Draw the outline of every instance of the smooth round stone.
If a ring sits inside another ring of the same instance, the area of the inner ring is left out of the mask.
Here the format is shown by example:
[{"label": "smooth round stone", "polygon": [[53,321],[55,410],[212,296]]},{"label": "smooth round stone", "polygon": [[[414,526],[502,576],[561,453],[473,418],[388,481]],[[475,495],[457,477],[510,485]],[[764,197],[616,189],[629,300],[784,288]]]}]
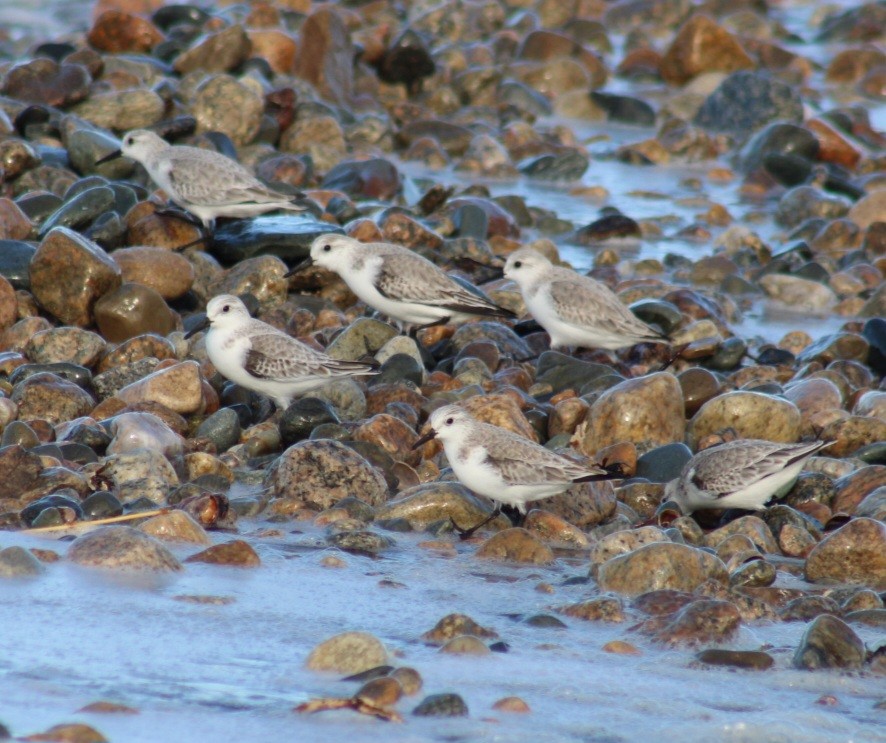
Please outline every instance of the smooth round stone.
[{"label": "smooth round stone", "polygon": [[775,566],[771,563],[765,560],[757,559],[742,565],[729,575],[730,586],[767,586],[772,584],[778,575]]},{"label": "smooth round stone", "polygon": [[158,403],[179,414],[187,415],[198,411],[204,404],[202,381],[198,364],[194,361],[188,360],[156,371],[146,377],[132,383],[117,391],[116,396],[126,404],[130,405],[146,402]]},{"label": "smooth round stone", "polygon": [[346,632],[334,636],[322,642],[312,650],[306,661],[306,666],[311,670],[332,672],[340,674],[356,674],[386,664],[388,659],[388,654],[382,642],[371,634],[363,632]]},{"label": "smooth round stone", "polygon": [[228,220],[220,223],[213,234],[211,253],[224,265],[231,265],[246,259],[263,255],[277,256],[292,266],[309,256],[311,244],[315,238],[328,233],[344,234],[342,229],[334,225],[311,219],[295,219],[289,216],[265,216],[250,219]]},{"label": "smooth round stone", "polygon": [[[818,140],[807,128],[792,123],[776,122],[759,131],[747,144],[741,154],[740,166],[744,172],[749,173],[765,164],[767,169],[785,185],[795,185],[799,182],[790,173],[782,173],[778,166],[782,160],[767,160],[768,155],[790,155],[808,163],[817,159],[820,147]],[[774,170],[770,169],[770,162],[775,166]]]},{"label": "smooth round stone", "polygon": [[[451,518],[460,525],[469,525],[478,523],[487,517],[492,509],[487,500],[479,498],[457,482],[441,482],[437,481],[418,485],[402,491],[397,498],[388,501],[381,505],[376,514],[377,519],[389,520],[403,518],[407,519],[415,530],[421,530],[435,522]],[[506,517],[500,517],[490,526],[499,528],[508,523]]]},{"label": "smooth round stone", "polygon": [[552,563],[554,559],[553,551],[533,534],[525,529],[521,528],[509,528],[501,531],[486,540],[479,548],[476,553],[478,557],[498,561],[544,565]]},{"label": "smooth round stone", "polygon": [[115,202],[115,195],[112,189],[103,185],[90,188],[77,194],[64,203],[58,210],[49,216],[40,228],[39,237],[43,237],[56,227],[62,227],[79,228],[89,223],[112,208]]},{"label": "smooth round stone", "polygon": [[184,450],[183,438],[176,433],[162,420],[154,414],[146,412],[126,412],[110,418],[107,422],[113,437],[107,448],[107,454],[116,454],[144,449],[160,452],[165,456],[180,456]]},{"label": "smooth round stone", "polygon": [[195,279],[195,271],[193,266],[183,255],[158,247],[135,246],[116,250],[110,256],[120,268],[124,281],[143,285],[155,290],[166,300],[173,300],[183,296],[191,289]]},{"label": "smooth round stone", "polygon": [[739,364],[747,351],[747,345],[743,338],[734,337],[728,338],[719,343],[713,356],[705,360],[706,365],[715,370],[727,371],[736,368]]},{"label": "smooth round stone", "polygon": [[88,368],[93,367],[101,354],[105,351],[106,343],[98,334],[77,327],[61,327],[39,332],[34,334],[26,346],[26,355],[35,363],[69,363]]},{"label": "smooth round stone", "polygon": [[483,641],[476,637],[471,635],[463,635],[453,638],[440,648],[440,652],[449,654],[460,655],[470,655],[475,656],[488,655],[491,651]]},{"label": "smooth round stone", "polygon": [[460,695],[453,693],[443,693],[426,696],[415,708],[412,714],[416,716],[427,717],[465,717],[469,715],[468,707]]},{"label": "smooth round stone", "polygon": [[327,537],[327,543],[334,547],[350,553],[368,556],[375,556],[395,545],[393,540],[377,533],[363,530],[339,532]]},{"label": "smooth round stone", "polygon": [[390,325],[379,320],[368,318],[359,318],[342,331],[329,345],[326,350],[327,354],[336,359],[345,360],[357,360],[368,354],[373,355],[398,333],[396,329]]},{"label": "smooth round stone", "polygon": [[721,390],[720,380],[711,372],[700,367],[693,367],[679,373],[677,377],[683,394],[685,413],[690,419],[706,402],[719,394]]},{"label": "smooth round stone", "polygon": [[168,306],[161,295],[155,290],[143,285],[126,282],[115,290],[108,292],[97,301],[94,309],[96,322],[103,337],[113,343],[118,343],[143,334],[150,333],[166,336],[176,328],[176,315]]},{"label": "smooth round stone", "polygon": [[59,526],[65,524],[65,518],[61,508],[54,507],[46,507],[30,522],[30,528],[41,528]]},{"label": "smooth round stone", "polygon": [[25,364],[16,368],[9,378],[10,383],[17,387],[21,383],[35,375],[48,373],[72,383],[87,390],[93,381],[90,371],[85,367],[68,362],[53,362],[46,363]]},{"label": "smooth round stone", "polygon": [[258,567],[261,563],[260,557],[247,542],[239,539],[211,546],[197,554],[189,556],[184,562],[188,563],[199,562],[203,563],[239,567]]},{"label": "smooth round stone", "polygon": [[628,595],[636,595],[660,589],[671,589],[691,592],[708,579],[727,584],[728,578],[724,564],[714,555],[689,546],[664,542],[649,544],[627,554],[611,558],[601,565],[597,573],[597,581],[602,589]]},{"label": "smooth round stone", "polygon": [[309,439],[317,441],[327,439],[344,442],[350,439],[352,435],[351,430],[338,423],[322,423],[312,430]]},{"label": "smooth round stone", "polygon": [[683,442],[673,442],[653,449],[640,456],[637,461],[636,477],[643,478],[655,483],[665,483],[678,477],[684,466],[692,458],[692,451]]},{"label": "smooth round stone", "polygon": [[[555,154],[547,153],[530,158],[519,163],[518,170],[530,178],[541,181],[567,182],[577,180],[585,173],[589,166],[589,160],[587,156],[575,151],[571,151]],[[477,236],[484,237],[485,231]]]},{"label": "smooth round stone", "polygon": [[691,448],[697,448],[698,441],[710,434],[731,427],[742,437],[789,443],[795,442],[799,438],[801,418],[800,410],[792,403],[786,400],[754,392],[734,391],[716,397],[704,404],[690,421],[687,433]]},{"label": "smooth round stone", "polygon": [[12,546],[0,550],[0,577],[5,578],[31,577],[41,574],[45,569],[38,559],[28,550],[20,546]]},{"label": "smooth round stone", "polygon": [[25,421],[15,420],[9,423],[3,430],[0,446],[18,445],[25,449],[30,449],[39,445],[40,441],[36,433]]},{"label": "smooth round stone", "polygon": [[339,424],[339,419],[331,405],[327,402],[314,397],[305,397],[297,400],[284,411],[280,419],[279,425],[282,442],[287,446],[308,438],[317,427],[324,424]]},{"label": "smooth round stone", "polygon": [[103,527],[75,539],[68,552],[68,558],[74,563],[85,566],[109,569],[140,570],[148,570],[162,572],[182,570],[181,564],[165,546],[151,536],[130,527],[117,525]]},{"label": "smooth round stone", "polygon": [[90,394],[80,387],[51,373],[44,372],[33,375],[16,385],[11,398],[18,406],[19,416],[24,419],[40,419],[48,421],[54,425],[89,414],[95,406],[95,401]]},{"label": "smooth round stone", "polygon": [[470,343],[480,340],[486,340],[497,346],[502,354],[510,355],[517,359],[525,359],[532,355],[526,342],[518,336],[508,327],[499,323],[488,321],[479,321],[470,323],[460,326],[450,340],[454,349],[458,352]]},{"label": "smooth round stone", "polygon": [[140,524],[137,528],[141,531],[163,542],[178,542],[201,545],[209,545],[211,541],[203,528],[189,514],[182,510],[171,510],[148,519]]},{"label": "smooth round stone", "polygon": [[696,657],[700,662],[710,665],[733,667],[754,670],[766,670],[772,667],[774,660],[771,655],[763,651],[752,651],[732,650],[717,648],[709,648],[698,653]]},{"label": "smooth round stone", "polygon": [[536,382],[551,385],[553,393],[557,393],[567,389],[582,390],[589,382],[611,374],[611,370],[608,366],[582,361],[556,351],[545,351],[539,358],[537,365]]},{"label": "smooth round stone", "polygon": [[368,378],[368,386],[406,381],[418,386],[422,384],[425,372],[424,366],[412,356],[402,353],[398,353],[387,359],[382,365],[379,374]]},{"label": "smooth round stone", "polygon": [[240,421],[237,413],[229,408],[221,408],[204,420],[199,426],[195,434],[196,438],[208,439],[215,445],[216,451],[221,452],[225,451],[239,442],[241,431]]},{"label": "smooth round stone", "polygon": [[794,667],[810,670],[825,668],[861,668],[866,658],[865,644],[846,623],[832,615],[824,614],[816,618],[809,626],[801,639],[793,659]]},{"label": "smooth round stone", "polygon": [[30,280],[29,265],[34,255],[36,249],[32,244],[17,240],[5,240],[0,240],[0,275],[7,279],[14,289],[30,289]]},{"label": "smooth round stone", "polygon": [[119,500],[113,493],[106,491],[96,491],[83,500],[81,506],[85,519],[102,519],[123,515],[123,507]]},{"label": "smooth round stone", "polygon": [[867,518],[856,518],[830,534],[813,549],[806,560],[805,575],[810,582],[838,582],[862,584],[878,590],[886,589],[886,524]]}]

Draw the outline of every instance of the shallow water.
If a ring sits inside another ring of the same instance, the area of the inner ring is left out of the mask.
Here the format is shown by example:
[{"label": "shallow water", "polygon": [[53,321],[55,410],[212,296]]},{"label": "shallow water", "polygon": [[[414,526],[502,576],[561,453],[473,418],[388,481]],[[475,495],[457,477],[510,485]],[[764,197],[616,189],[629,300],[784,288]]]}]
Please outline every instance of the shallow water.
[{"label": "shallow water", "polygon": [[[745,627],[731,646],[750,650],[771,644],[777,667],[765,673],[692,668],[693,650],[657,648],[625,624],[606,625],[565,618],[568,629],[537,629],[515,620],[588,596],[591,586],[562,584],[565,579],[586,574],[585,561],[565,559],[550,568],[500,566],[473,559],[474,546],[461,544],[457,558],[440,558],[417,546],[422,536],[393,534],[398,546],[381,560],[345,554],[346,568],[322,568],[321,531],[287,524],[285,537],[252,539],[264,563],[255,571],[193,564],[172,577],[121,575],[56,562],[39,580],[0,582],[0,620],[4,649],[0,663],[0,719],[20,736],[65,721],[89,722],[110,739],[137,743],[160,740],[192,741],[237,740],[332,740],[345,736],[355,742],[436,740],[545,741],[809,741],[886,741],[885,712],[872,709],[884,692],[882,680],[853,674],[799,672],[790,668],[790,659],[805,626],[802,622]],[[438,720],[408,716],[417,699],[400,702],[407,724],[386,724],[345,710],[306,716],[291,711],[296,704],[318,696],[350,696],[358,685],[304,670],[303,663],[313,646],[329,635],[348,630],[370,631],[385,642],[397,665],[412,665],[424,678],[423,694],[456,690],[468,703],[470,718]],[[421,642],[420,635],[452,611],[463,612],[499,633],[511,650],[478,658],[445,655]],[[98,700],[110,700],[137,707],[139,715],[76,713],[77,708]],[[521,696],[533,709],[529,716],[494,712],[492,702],[508,694]],[[66,550],[67,544],[8,533],[1,543]],[[612,639],[625,639],[641,649],[641,656],[608,655],[600,648]],[[227,605],[192,604],[174,600],[181,595],[209,595],[235,599]],[[870,646],[877,641],[878,631],[855,627]],[[556,586],[553,596],[534,590],[541,580]],[[837,697],[834,707],[815,704],[823,694]],[[192,553],[194,548],[176,548],[179,558]],[[385,587],[381,581],[395,581],[403,587]]]}]

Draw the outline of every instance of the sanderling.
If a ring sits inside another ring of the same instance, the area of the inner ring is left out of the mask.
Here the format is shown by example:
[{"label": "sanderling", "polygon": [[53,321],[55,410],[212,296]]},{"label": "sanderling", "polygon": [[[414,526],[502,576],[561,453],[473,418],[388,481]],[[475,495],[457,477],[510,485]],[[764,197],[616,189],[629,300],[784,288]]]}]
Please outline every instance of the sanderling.
[{"label": "sanderling", "polygon": [[619,465],[606,468],[594,465],[583,465],[559,455],[511,431],[479,421],[456,405],[446,405],[434,411],[429,420],[430,430],[415,442],[413,449],[436,437],[441,441],[448,460],[457,478],[471,490],[494,501],[496,506],[492,514],[482,522],[469,529],[463,529],[452,523],[463,536],[468,536],[497,516],[503,504],[515,506],[521,514],[526,514],[526,503],[560,494],[576,483],[622,477]]},{"label": "sanderling", "polygon": [[769,499],[780,490],[789,486],[795,481],[807,459],[815,453],[834,442],[820,441],[796,444],[787,444],[751,439],[738,439],[702,450],[694,455],[684,467],[679,477],[668,483],[665,488],[664,502],[675,501],[685,515],[697,510],[736,508],[761,511]]},{"label": "sanderling", "polygon": [[305,196],[285,194],[268,187],[237,162],[218,152],[190,146],[171,145],[150,130],[138,129],[124,135],[120,149],[98,160],[96,165],[124,155],[142,164],[154,182],[165,191],[173,203],[198,217],[206,228],[212,230],[216,217],[248,217],[279,209],[303,212],[307,207],[296,202]]},{"label": "sanderling", "polygon": [[218,295],[208,302],[205,321],[188,332],[188,337],[209,325],[205,341],[207,354],[211,362],[224,377],[248,389],[270,396],[281,411],[288,407],[293,397],[318,387],[336,378],[377,374],[379,364],[337,360],[313,349],[267,323],[251,318],[247,309],[240,299],[232,295]]},{"label": "sanderling", "polygon": [[665,336],[636,317],[620,299],[604,284],[566,268],[554,266],[545,256],[530,248],[521,248],[508,257],[503,274],[518,283],[528,311],[549,334],[552,348],[574,346],[615,350],[641,342],[669,343]]},{"label": "sanderling", "polygon": [[312,264],[321,266],[337,273],[357,296],[369,306],[402,323],[423,327],[451,322],[459,323],[478,316],[515,317],[512,312],[496,305],[472,285],[457,281],[430,261],[406,248],[388,243],[363,243],[344,235],[324,234],[313,241],[308,259],[287,274],[290,275]]}]

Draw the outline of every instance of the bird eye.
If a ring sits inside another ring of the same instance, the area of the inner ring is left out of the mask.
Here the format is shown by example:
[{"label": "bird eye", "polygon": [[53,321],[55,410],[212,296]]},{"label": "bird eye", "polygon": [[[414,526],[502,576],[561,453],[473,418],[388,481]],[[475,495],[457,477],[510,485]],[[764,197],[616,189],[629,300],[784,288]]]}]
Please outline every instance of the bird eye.
[{"label": "bird eye", "polygon": [[330,252],[332,248],[331,249],[331,245],[327,244],[323,246],[323,251],[326,252]]},{"label": "bird eye", "polygon": [[522,262],[520,261],[516,261],[513,265],[514,268],[518,269],[522,267]]},{"label": "bird eye", "polygon": [[230,311],[230,305],[224,305],[221,312],[226,313]]},{"label": "bird eye", "polygon": [[447,425],[451,425],[454,423],[454,419],[452,417],[445,419],[445,424]]}]

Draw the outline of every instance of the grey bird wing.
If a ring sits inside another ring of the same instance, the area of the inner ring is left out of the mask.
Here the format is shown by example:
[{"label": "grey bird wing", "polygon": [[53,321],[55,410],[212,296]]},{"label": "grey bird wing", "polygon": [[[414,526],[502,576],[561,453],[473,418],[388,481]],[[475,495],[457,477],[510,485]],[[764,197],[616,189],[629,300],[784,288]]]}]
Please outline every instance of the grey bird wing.
[{"label": "grey bird wing", "polygon": [[788,445],[756,440],[748,440],[728,443],[706,449],[687,464],[687,474],[696,487],[717,497],[724,497],[783,469],[831,443],[819,441],[798,445],[792,444]]},{"label": "grey bird wing", "polygon": [[502,477],[509,484],[533,484],[546,482],[557,483],[565,483],[579,481],[595,475],[607,475],[606,471],[592,466],[582,466],[521,437],[499,429],[491,433],[485,440],[488,461],[501,472]]},{"label": "grey bird wing", "polygon": [[593,279],[577,275],[573,278],[555,279],[549,285],[549,295],[553,306],[562,321],[580,328],[588,327],[605,329],[615,335],[631,336],[651,341],[662,341],[667,340],[663,335],[636,317],[630,310],[609,288]]},{"label": "grey bird wing", "polygon": [[455,312],[480,315],[513,316],[511,312],[496,305],[475,288],[475,294],[425,258],[414,254],[397,252],[383,255],[375,281],[378,291],[389,299],[435,306]]},{"label": "grey bird wing", "polygon": [[181,198],[189,203],[200,206],[219,207],[231,205],[273,203],[298,200],[303,194],[291,196],[274,191],[265,185],[238,163],[218,153],[193,147],[181,148],[184,152],[173,151],[169,156],[168,178]]},{"label": "grey bird wing", "polygon": [[251,347],[246,355],[244,366],[247,372],[257,378],[284,382],[309,377],[326,377],[330,378],[364,373],[369,375],[377,372],[378,364],[337,360],[313,350],[295,339],[280,333],[267,333],[250,336]]}]

